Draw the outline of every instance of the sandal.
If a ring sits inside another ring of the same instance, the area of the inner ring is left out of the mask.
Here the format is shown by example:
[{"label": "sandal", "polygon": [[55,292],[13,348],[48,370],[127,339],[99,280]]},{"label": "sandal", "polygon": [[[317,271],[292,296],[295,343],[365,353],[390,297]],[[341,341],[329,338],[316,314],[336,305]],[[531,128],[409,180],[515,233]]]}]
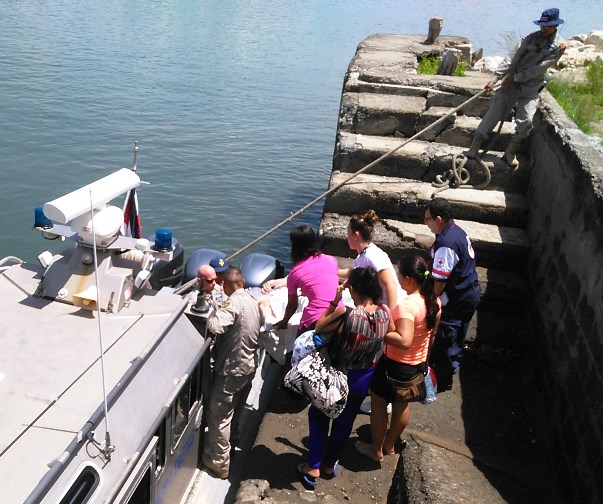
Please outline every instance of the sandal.
[{"label": "sandal", "polygon": [[317,485],[316,477],[311,476],[304,471],[304,469],[308,464],[302,463],[297,466],[297,471],[300,481],[306,490],[314,490]]},{"label": "sandal", "polygon": [[331,473],[327,473],[324,467],[322,468],[321,469],[321,478],[326,480],[330,480],[336,477],[337,477],[339,469],[339,462],[335,462],[334,466],[332,467],[332,471]]}]

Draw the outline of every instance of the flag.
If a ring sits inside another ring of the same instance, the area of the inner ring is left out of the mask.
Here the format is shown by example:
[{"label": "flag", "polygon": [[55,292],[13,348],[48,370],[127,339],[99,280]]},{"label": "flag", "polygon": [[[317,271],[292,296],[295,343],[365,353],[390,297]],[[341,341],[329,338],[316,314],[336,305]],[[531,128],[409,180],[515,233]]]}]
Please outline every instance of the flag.
[{"label": "flag", "polygon": [[137,196],[134,188],[127,192],[125,200],[123,213],[124,215],[124,221],[121,229],[122,235],[135,238],[142,238],[142,230],[140,217]]}]

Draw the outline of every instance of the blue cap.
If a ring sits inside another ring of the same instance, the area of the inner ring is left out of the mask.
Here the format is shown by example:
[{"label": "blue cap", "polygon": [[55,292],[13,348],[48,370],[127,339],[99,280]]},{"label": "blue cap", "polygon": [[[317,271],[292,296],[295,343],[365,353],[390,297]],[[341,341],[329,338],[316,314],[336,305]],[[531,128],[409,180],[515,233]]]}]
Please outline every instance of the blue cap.
[{"label": "blue cap", "polygon": [[540,19],[532,22],[537,25],[542,26],[554,26],[559,25],[564,23],[564,20],[559,18],[559,9],[555,8],[550,8],[543,11]]},{"label": "blue cap", "polygon": [[216,273],[221,273],[225,271],[228,267],[227,260],[226,262],[226,258],[224,255],[220,255],[215,257],[210,260],[209,265],[215,269]]}]

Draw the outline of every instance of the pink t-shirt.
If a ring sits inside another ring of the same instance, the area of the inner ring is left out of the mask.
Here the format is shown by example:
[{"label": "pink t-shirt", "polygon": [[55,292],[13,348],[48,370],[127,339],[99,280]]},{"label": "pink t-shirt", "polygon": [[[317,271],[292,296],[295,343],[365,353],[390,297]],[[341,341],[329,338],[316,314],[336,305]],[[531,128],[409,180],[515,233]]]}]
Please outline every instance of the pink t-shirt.
[{"label": "pink t-shirt", "polygon": [[[426,319],[427,311],[424,299],[417,291],[407,297],[393,309],[391,316],[393,320],[403,319],[407,319],[414,322],[414,335],[412,343],[408,349],[404,349],[390,345],[386,345],[385,353],[387,357],[398,362],[411,365],[417,365],[425,362],[427,358],[432,330],[428,329]],[[438,306],[440,306],[440,302],[438,297]]]},{"label": "pink t-shirt", "polygon": [[302,260],[293,267],[287,278],[288,295],[297,295],[297,289],[301,288],[301,293],[308,298],[308,304],[303,311],[300,324],[307,327],[317,320],[327,308],[330,302],[336,295],[338,284],[338,263],[334,257],[324,254],[320,254]]}]

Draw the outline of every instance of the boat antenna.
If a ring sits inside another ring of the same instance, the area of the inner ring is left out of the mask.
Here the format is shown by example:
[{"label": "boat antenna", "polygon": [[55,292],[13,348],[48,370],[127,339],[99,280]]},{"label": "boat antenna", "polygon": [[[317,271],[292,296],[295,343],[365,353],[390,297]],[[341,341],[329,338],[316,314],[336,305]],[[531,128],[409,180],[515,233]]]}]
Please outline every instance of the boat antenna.
[{"label": "boat antenna", "polygon": [[[98,329],[100,352],[101,372],[103,397],[105,428],[105,437],[104,446],[94,439],[94,431],[88,432],[88,440],[93,443],[106,458],[110,461],[111,455],[115,448],[110,441],[110,435],[107,398],[105,380],[104,351],[103,344],[101,319],[100,294],[97,251],[96,238],[94,226],[94,217],[93,210],[92,189],[90,192],[91,226],[93,241],[93,253],[97,303],[96,304],[98,315]],[[135,171],[136,163],[136,153],[133,170]],[[137,152],[137,145],[135,145],[135,152]]]},{"label": "boat antenna", "polygon": [[133,172],[136,172],[137,171],[138,151],[139,150],[138,143],[139,142],[135,141],[134,146],[134,159],[132,168],[131,168]]}]

